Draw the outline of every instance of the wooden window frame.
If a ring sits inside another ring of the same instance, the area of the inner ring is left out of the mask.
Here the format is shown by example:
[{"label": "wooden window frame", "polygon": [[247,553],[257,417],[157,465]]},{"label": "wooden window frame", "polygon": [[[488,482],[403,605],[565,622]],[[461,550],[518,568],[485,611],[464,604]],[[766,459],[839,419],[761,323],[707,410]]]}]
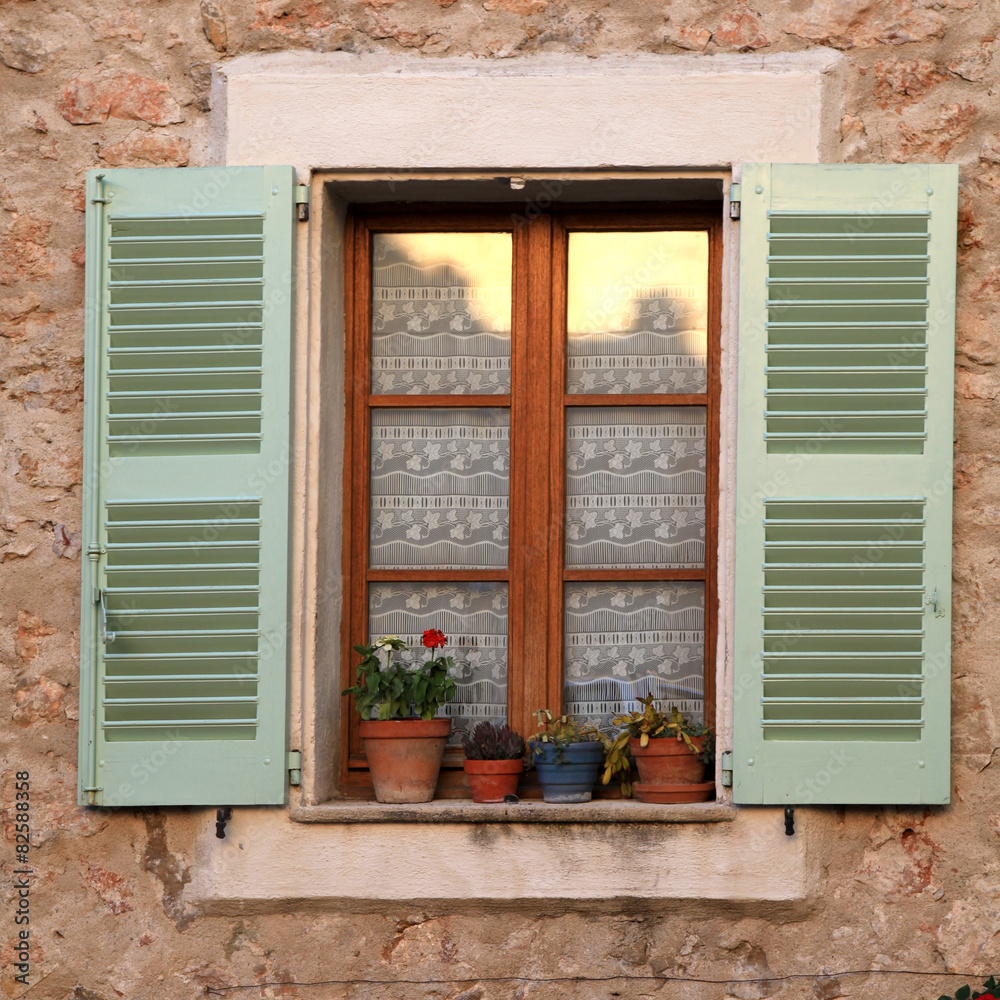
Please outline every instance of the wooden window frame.
[{"label": "wooden window frame", "polygon": [[[378,581],[501,581],[509,584],[507,714],[513,726],[526,734],[534,730],[532,712],[544,706],[559,710],[563,701],[563,595],[565,582],[584,580],[705,581],[705,720],[715,720],[715,657],[718,611],[717,585],[722,247],[722,202],[708,201],[643,205],[566,206],[525,220],[522,206],[469,206],[359,207],[348,212],[345,235],[345,398],[343,603],[341,688],[353,684],[356,656],[352,646],[367,636],[369,582]],[[565,467],[565,409],[574,406],[651,406],[704,406],[706,410],[706,553],[704,569],[565,570],[564,565]],[[697,394],[568,394],[565,387],[567,250],[570,231],[667,231],[706,231],[708,238],[708,337],[706,393]],[[512,232],[511,395],[371,395],[371,235],[379,232]],[[370,411],[387,408],[510,408],[511,460],[509,561],[507,570],[373,570],[368,567],[369,535]],[[340,786],[348,796],[372,797],[371,784],[357,731],[358,718],[351,699],[344,697],[341,704]],[[446,751],[438,795],[467,796],[459,749]],[[531,393],[531,383],[550,391]],[[549,437],[532,430],[549,426]]]}]

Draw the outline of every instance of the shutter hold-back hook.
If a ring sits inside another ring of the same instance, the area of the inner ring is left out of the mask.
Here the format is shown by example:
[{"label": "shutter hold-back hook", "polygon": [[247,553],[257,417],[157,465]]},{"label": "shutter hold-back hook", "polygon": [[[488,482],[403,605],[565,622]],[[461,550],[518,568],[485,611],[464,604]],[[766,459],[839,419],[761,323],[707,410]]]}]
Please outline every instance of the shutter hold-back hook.
[{"label": "shutter hold-back hook", "polygon": [[226,835],[225,828],[227,823],[232,817],[232,807],[225,807],[217,809],[216,826],[216,837],[219,839],[224,839]]},{"label": "shutter hold-back hook", "polygon": [[795,832],[794,825],[794,806],[786,806],[784,809],[784,816],[785,832],[786,836],[793,836]]}]

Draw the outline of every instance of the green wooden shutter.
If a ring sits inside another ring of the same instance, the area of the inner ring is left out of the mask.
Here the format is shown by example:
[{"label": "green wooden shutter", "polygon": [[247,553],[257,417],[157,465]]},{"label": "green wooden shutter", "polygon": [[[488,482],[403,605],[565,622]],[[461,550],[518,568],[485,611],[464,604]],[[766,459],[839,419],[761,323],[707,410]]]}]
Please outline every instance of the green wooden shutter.
[{"label": "green wooden shutter", "polygon": [[744,166],[741,185],[740,286],[733,766],[734,800],[739,803],[947,803],[950,795],[949,727],[953,357],[957,194],[957,167],[950,165],[753,165]]},{"label": "green wooden shutter", "polygon": [[90,172],[87,183],[84,549],[81,634],[80,802],[109,806],[282,803],[286,794],[289,424],[295,172],[289,167],[247,168],[127,169]]}]

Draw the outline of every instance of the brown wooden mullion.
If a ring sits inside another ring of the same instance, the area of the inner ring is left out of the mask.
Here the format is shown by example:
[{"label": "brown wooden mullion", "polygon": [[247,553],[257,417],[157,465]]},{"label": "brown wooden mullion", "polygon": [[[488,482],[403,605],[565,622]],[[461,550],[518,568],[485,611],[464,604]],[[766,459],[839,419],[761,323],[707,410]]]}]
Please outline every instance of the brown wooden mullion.
[{"label": "brown wooden mullion", "polygon": [[529,440],[530,414],[525,412],[523,402],[527,396],[529,364],[528,355],[528,230],[522,226],[513,230],[512,314],[511,319],[511,396],[510,417],[511,461],[509,487],[508,600],[507,697],[508,722],[519,731],[526,712],[523,651],[525,642],[523,623],[524,593],[524,568],[527,549],[525,509],[528,493],[526,471],[523,460]]},{"label": "brown wooden mullion", "polygon": [[568,230],[557,217],[553,226],[551,281],[552,318],[550,394],[552,422],[550,433],[551,445],[550,491],[551,495],[550,522],[551,556],[548,590],[548,615],[549,623],[546,683],[547,693],[546,706],[559,715],[564,711],[563,625],[565,581],[566,423],[564,404],[566,396]]},{"label": "brown wooden mullion", "polygon": [[519,659],[521,700],[518,716],[512,715],[515,727],[526,733],[535,731],[533,712],[544,707],[552,707],[550,682],[551,590],[550,566],[559,558],[553,553],[552,528],[551,470],[554,459],[551,446],[552,418],[550,387],[552,383],[551,348],[553,329],[553,303],[551,291],[553,230],[551,216],[542,216],[522,226],[526,237],[526,309],[525,378],[519,382],[521,396],[518,411],[523,422],[521,469],[525,491],[521,516],[523,547],[522,574],[523,604],[520,608],[521,642]]}]

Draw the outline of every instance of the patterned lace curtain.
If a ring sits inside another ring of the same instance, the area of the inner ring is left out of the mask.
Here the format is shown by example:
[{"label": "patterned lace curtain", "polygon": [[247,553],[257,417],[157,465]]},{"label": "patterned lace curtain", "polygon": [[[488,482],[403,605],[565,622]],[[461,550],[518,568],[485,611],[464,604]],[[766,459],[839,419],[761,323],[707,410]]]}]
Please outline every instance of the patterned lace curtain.
[{"label": "patterned lace curtain", "polygon": [[448,636],[449,644],[442,652],[453,657],[457,692],[454,701],[443,707],[439,714],[453,719],[451,745],[458,744],[478,721],[505,719],[507,714],[507,583],[450,583],[413,583],[371,584],[369,591],[369,627],[373,639],[385,635],[397,635],[411,647],[407,652],[396,654],[405,665],[414,666],[427,659],[427,651],[421,648],[422,632],[428,628],[439,628]]},{"label": "patterned lace curtain", "polygon": [[567,410],[566,565],[573,568],[701,568],[705,558],[706,416],[704,407],[575,407]]},{"label": "patterned lace curtain", "polygon": [[700,582],[640,583],[567,583],[565,587],[565,640],[564,663],[566,712],[606,727],[615,715],[636,709],[638,698],[651,694],[664,708],[673,705],[699,722],[704,718],[704,584]]},{"label": "patterned lace curtain", "polygon": [[692,232],[571,233],[569,243],[567,386],[568,393],[704,393],[707,388],[707,277],[708,245],[706,233]]},{"label": "patterned lace curtain", "polygon": [[501,408],[451,409],[386,409],[372,412],[370,544],[370,566],[375,569],[402,569],[505,568],[509,533],[509,484],[510,452],[509,411]]},{"label": "patterned lace curtain", "polygon": [[[565,565],[577,569],[703,569],[706,555],[706,409],[702,406],[574,406],[567,409]],[[572,394],[698,394],[707,392],[708,242],[705,232],[570,233],[568,268],[567,391]],[[565,588],[564,653],[565,711],[606,727],[614,716],[637,708],[637,698],[650,694],[665,708],[674,704],[696,721],[704,718],[705,591],[703,582],[607,582],[568,583]]]},{"label": "patterned lace curtain", "polygon": [[[372,393],[376,395],[501,395],[510,393],[512,238],[510,233],[408,233],[374,235],[372,274]],[[373,408],[371,427],[371,489],[369,563],[374,570],[500,569],[508,566],[510,447],[510,411],[505,408],[413,408]],[[372,640],[387,634],[400,636],[412,648],[402,660],[413,667],[428,657],[420,642],[425,629],[441,629],[449,639],[443,653],[453,658],[457,695],[439,714],[453,718],[451,745],[458,744],[477,722],[507,717],[507,583],[419,581],[369,584],[369,629]]]},{"label": "patterned lace curtain", "polygon": [[512,241],[509,233],[419,233],[415,234],[376,234],[373,239],[372,300],[372,392],[376,394],[508,394],[510,390],[510,356]]}]

